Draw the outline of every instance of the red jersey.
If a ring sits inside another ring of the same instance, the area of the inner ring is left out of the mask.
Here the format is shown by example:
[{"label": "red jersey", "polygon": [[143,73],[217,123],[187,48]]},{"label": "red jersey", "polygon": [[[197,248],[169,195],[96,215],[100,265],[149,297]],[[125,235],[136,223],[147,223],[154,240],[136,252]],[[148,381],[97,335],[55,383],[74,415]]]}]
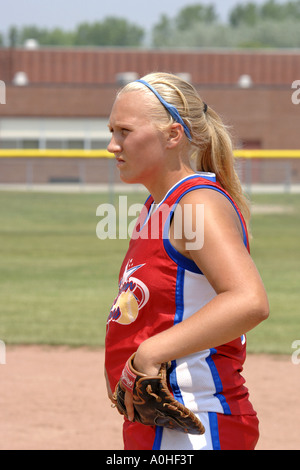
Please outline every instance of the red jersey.
[{"label": "red jersey", "polygon": [[[183,321],[199,310],[217,294],[196,264],[179,253],[171,244],[168,237],[170,224],[177,204],[184,195],[191,191],[204,188],[218,191],[228,198],[238,214],[244,234],[244,245],[249,249],[246,225],[238,207],[229,195],[214,181],[195,174],[183,179],[170,189],[161,203],[153,211],[154,203],[152,196],[148,198],[137,222],[128,250],[121,267],[119,278],[119,291],[111,309],[107,322],[106,345],[106,357],[105,364],[111,389],[114,390],[127,360],[144,340]],[[204,350],[172,362],[169,380],[175,398],[181,402],[196,414],[204,413],[220,413],[226,415],[255,415],[241,374],[246,353],[246,339],[244,335],[227,344],[214,348]],[[167,435],[175,431],[163,430]]]}]

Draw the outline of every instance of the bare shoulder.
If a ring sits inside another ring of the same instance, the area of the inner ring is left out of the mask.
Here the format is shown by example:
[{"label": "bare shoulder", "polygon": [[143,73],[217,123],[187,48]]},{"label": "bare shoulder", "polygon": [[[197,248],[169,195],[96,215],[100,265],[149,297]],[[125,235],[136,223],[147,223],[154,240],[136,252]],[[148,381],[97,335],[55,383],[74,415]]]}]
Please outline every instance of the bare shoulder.
[{"label": "bare shoulder", "polygon": [[206,224],[210,222],[217,225],[219,229],[226,226],[238,231],[242,236],[242,229],[239,217],[231,201],[222,193],[216,190],[203,188],[191,191],[183,196],[180,202],[181,208],[184,214],[185,209],[189,207],[199,205],[201,205]]},{"label": "bare shoulder", "polygon": [[[211,258],[213,253],[215,257],[220,249],[228,251],[229,246],[240,246],[241,249],[245,248],[243,240],[243,231],[239,217],[231,202],[221,193],[217,191],[209,189],[194,190],[184,195],[175,211],[174,221],[169,234],[171,244],[182,254],[186,257],[195,260],[196,255],[199,263],[201,258],[207,255]],[[179,232],[181,236],[177,236]],[[179,225],[180,230],[177,229]]]}]

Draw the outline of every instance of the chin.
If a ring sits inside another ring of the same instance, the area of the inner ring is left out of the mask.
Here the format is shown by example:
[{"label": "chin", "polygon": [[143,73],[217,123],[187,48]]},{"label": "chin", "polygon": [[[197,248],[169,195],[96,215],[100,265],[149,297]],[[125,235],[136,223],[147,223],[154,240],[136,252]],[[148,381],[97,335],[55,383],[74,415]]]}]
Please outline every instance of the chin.
[{"label": "chin", "polygon": [[127,184],[142,184],[142,183],[139,179],[132,177],[134,176],[130,177],[129,175],[122,174],[120,171],[120,177],[121,181]]}]

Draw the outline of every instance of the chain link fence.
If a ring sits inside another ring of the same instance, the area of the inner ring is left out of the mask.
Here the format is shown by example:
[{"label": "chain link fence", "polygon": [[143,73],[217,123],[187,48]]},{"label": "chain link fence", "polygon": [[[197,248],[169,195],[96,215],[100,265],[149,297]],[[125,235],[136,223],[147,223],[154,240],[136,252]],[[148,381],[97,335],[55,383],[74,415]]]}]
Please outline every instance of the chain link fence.
[{"label": "chain link fence", "polygon": [[[38,151],[32,151],[31,157],[30,150],[9,153],[2,150],[0,156],[0,189],[12,189],[18,187],[30,190],[37,189],[76,189],[115,192],[122,190],[126,191],[140,188],[135,186],[132,188],[121,182],[115,160],[105,151],[89,153],[69,151],[68,157],[63,152],[59,152],[54,156],[48,153],[39,155]],[[252,157],[253,153],[238,153],[236,160],[236,169],[241,181],[247,192],[258,191],[274,191],[291,192],[296,191],[300,186],[300,151],[289,151],[285,157],[280,157],[280,153],[273,156],[274,151],[264,151],[263,157],[256,156]]]}]

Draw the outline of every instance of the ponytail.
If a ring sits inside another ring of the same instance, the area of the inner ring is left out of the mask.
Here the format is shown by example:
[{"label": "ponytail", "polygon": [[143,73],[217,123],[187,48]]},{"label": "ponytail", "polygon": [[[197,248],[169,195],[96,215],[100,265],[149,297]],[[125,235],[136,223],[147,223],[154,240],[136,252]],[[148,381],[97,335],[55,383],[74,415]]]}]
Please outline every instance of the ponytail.
[{"label": "ponytail", "polygon": [[248,201],[243,192],[242,185],[234,167],[234,160],[232,140],[228,130],[219,116],[214,110],[209,107],[203,117],[206,121],[207,138],[200,143],[196,152],[196,167],[197,171],[209,171],[216,174],[216,179],[229,194],[236,203],[241,211],[247,225],[249,225],[250,217],[250,211]]}]

